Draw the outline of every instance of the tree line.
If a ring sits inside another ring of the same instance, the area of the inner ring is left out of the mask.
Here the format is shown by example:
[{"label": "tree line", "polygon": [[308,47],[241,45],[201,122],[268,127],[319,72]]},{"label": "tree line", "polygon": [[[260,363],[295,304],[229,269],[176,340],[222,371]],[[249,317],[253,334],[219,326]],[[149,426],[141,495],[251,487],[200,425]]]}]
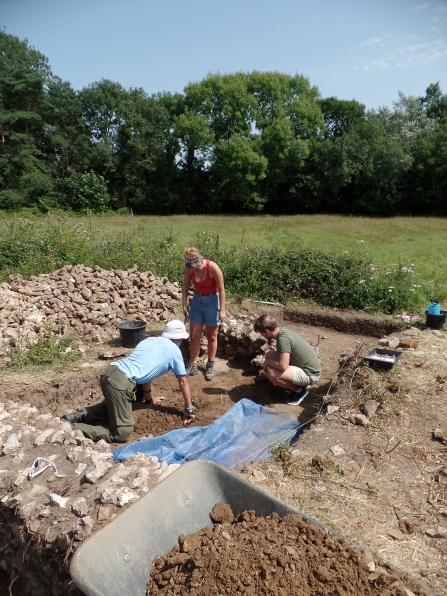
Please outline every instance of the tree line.
[{"label": "tree line", "polygon": [[437,82],[430,85],[421,98],[400,94],[392,109],[384,107],[369,111],[359,102],[322,97],[306,77],[272,72],[209,74],[202,81],[188,84],[182,93],[161,92],[150,96],[141,88],[124,89],[119,83],[104,79],[78,91],[52,73],[48,59],[24,40],[0,30],[0,209],[13,210],[29,207],[46,211],[57,208],[82,212],[126,209],[141,214],[203,213],[332,213],[384,216],[397,215],[447,215],[447,99]]}]

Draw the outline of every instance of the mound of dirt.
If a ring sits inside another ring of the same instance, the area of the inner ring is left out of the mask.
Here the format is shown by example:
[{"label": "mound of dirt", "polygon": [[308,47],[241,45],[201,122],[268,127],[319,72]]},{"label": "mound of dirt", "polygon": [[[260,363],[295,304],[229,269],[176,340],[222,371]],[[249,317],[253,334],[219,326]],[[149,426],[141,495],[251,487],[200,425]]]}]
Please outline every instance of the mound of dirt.
[{"label": "mound of dirt", "polygon": [[207,596],[211,594],[229,594],[295,596],[321,595],[428,596],[430,591],[407,575],[386,564],[380,565],[369,550],[361,551],[344,539],[327,533],[324,529],[303,520],[299,514],[292,514],[281,518],[275,513],[265,518],[256,518],[254,511],[246,511],[234,519],[229,505],[218,503],[209,515],[215,523],[214,529],[207,527],[186,537],[181,534],[178,545],[167,554],[156,558],[153,565],[147,591],[147,596],[185,594],[199,596]]}]

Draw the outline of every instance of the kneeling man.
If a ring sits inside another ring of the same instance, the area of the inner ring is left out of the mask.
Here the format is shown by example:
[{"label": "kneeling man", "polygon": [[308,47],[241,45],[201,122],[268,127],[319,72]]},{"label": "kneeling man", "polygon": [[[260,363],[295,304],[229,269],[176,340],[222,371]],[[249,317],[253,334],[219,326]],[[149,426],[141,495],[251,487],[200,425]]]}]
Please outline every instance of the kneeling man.
[{"label": "kneeling man", "polygon": [[312,346],[299,335],[290,330],[278,328],[276,320],[271,315],[261,315],[254,324],[254,330],[260,333],[266,340],[276,340],[278,350],[266,352],[263,369],[270,381],[275,385],[283,388],[292,395],[290,401],[285,402],[289,405],[299,405],[308,393],[308,387],[316,383],[320,378],[322,367],[318,357]]},{"label": "kneeling man", "polygon": [[[167,323],[160,337],[150,337],[140,342],[132,353],[126,358],[112,363],[100,374],[100,384],[104,399],[101,403],[63,416],[74,428],[80,430],[88,437],[95,441],[102,439],[108,442],[125,442],[129,439],[134,423],[132,416],[132,403],[135,398],[137,386],[142,394],[142,401],[152,404],[157,404],[164,400],[164,396],[152,396],[151,381],[172,370],[176,377],[184,400],[184,425],[195,419],[194,407],[191,401],[190,389],[186,374],[185,365],[179,346],[183,340],[189,337],[184,324],[177,319]],[[93,424],[108,417],[109,426]]]}]

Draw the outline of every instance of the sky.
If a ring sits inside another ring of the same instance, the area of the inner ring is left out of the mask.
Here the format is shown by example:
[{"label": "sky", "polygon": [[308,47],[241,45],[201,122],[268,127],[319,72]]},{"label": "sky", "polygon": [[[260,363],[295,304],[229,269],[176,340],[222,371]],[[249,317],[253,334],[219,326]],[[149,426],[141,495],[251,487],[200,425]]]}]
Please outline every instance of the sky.
[{"label": "sky", "polygon": [[277,71],[291,75],[302,74],[319,89],[321,96],[360,101],[369,109],[392,105],[400,91],[407,95],[422,96],[429,84],[439,82],[443,91],[447,94],[447,0],[420,1],[404,0],[38,0],[0,0],[0,25],[8,33],[28,39],[28,43],[47,57],[53,73],[79,90],[102,79],[118,82],[125,88],[142,88],[149,94],[161,92],[181,93],[188,83],[202,80],[207,74],[261,71]]}]

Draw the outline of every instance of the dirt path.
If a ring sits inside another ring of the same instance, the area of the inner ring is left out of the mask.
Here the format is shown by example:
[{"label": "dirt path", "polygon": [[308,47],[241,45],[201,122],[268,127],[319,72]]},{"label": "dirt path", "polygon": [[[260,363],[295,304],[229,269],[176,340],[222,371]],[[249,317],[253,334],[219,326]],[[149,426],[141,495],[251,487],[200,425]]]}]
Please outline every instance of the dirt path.
[{"label": "dirt path", "polygon": [[[232,362],[217,360],[213,382],[205,382],[201,373],[189,380],[198,415],[196,424],[205,426],[216,419],[243,396],[263,405],[291,411],[303,422],[316,419],[294,447],[292,467],[287,468],[272,459],[247,468],[242,474],[253,482],[364,546],[368,546],[384,559],[427,583],[438,595],[447,594],[446,543],[441,526],[447,527],[447,510],[444,479],[447,475],[436,476],[445,463],[445,447],[442,441],[433,439],[433,429],[443,427],[447,406],[447,333],[421,332],[417,351],[406,351],[394,371],[365,378],[355,372],[356,362],[347,364],[337,380],[336,391],[328,396],[329,387],[339,373],[339,356],[349,350],[364,355],[377,344],[377,337],[342,332],[326,327],[309,326],[296,322],[297,318],[280,309],[273,309],[281,324],[297,332],[319,348],[323,369],[323,376],[300,407],[285,406],[283,391],[266,383],[257,383],[249,369]],[[47,374],[41,378],[31,378],[25,374],[5,375],[0,378],[0,395],[28,402],[47,412],[59,415],[100,400],[99,373],[108,363],[97,356],[105,350],[123,351],[117,338],[106,345],[93,344],[87,348],[85,359],[63,374]],[[182,402],[176,379],[169,374],[153,383],[156,393],[167,397],[161,406],[137,406],[134,413],[135,425],[131,442],[143,436],[158,435],[181,426]],[[363,427],[350,423],[345,410],[357,411],[367,399],[376,399],[381,405],[368,426]],[[240,307],[241,312],[259,314],[266,308],[245,304]],[[346,329],[357,328],[351,322],[358,316],[346,316]],[[337,457],[330,451],[333,446],[340,446],[345,453]],[[326,409],[328,402],[341,408],[328,415]]]}]

